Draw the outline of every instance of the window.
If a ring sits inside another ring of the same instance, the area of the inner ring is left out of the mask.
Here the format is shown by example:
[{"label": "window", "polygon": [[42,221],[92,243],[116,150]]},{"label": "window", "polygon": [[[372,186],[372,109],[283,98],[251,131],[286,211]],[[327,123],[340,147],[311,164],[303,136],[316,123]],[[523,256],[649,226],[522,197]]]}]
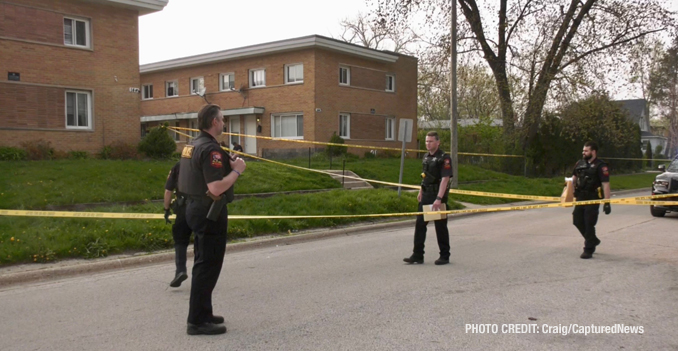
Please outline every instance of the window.
[{"label": "window", "polygon": [[[189,128],[192,129],[198,129],[198,123],[197,119],[193,119],[189,121]],[[198,131],[189,131],[189,135],[190,135],[195,138],[196,137],[200,134],[199,133]]]},{"label": "window", "polygon": [[288,138],[303,139],[303,114],[282,114],[280,115],[272,115],[272,137],[281,138]]},{"label": "window", "polygon": [[201,92],[204,88],[204,78],[202,77],[198,77],[194,78],[191,78],[190,82],[191,92],[192,95],[200,94]]},{"label": "window", "polygon": [[[231,133],[240,134],[240,116],[231,116],[228,121],[230,126],[230,131]],[[236,135],[230,135],[229,137],[230,141],[230,145],[228,147],[232,147],[234,141],[240,144],[240,136]]]},{"label": "window", "polygon": [[350,85],[350,68],[348,67],[339,67],[339,84],[342,85]]},{"label": "window", "polygon": [[395,130],[395,118],[389,117],[388,117],[384,120],[386,121],[385,130],[386,131],[385,135],[385,139],[388,140],[394,140]]},{"label": "window", "polygon": [[303,83],[303,64],[291,64],[285,66],[285,84],[299,83]]},{"label": "window", "polygon": [[386,89],[384,89],[388,92],[394,92],[395,90],[395,76],[393,75],[386,75]]},{"label": "window", "polygon": [[178,96],[178,82],[176,81],[167,81],[166,84],[166,97],[171,97]]},{"label": "window", "polygon": [[68,18],[64,18],[64,44],[71,46],[90,47],[89,21],[85,20]]},{"label": "window", "polygon": [[225,73],[220,75],[220,91],[231,91],[235,90],[235,86],[234,73]]},{"label": "window", "polygon": [[350,139],[350,114],[345,114],[341,113],[343,114],[339,114],[339,136],[346,139]]},{"label": "window", "polygon": [[250,87],[254,88],[255,87],[262,87],[266,85],[265,76],[265,70],[263,69],[252,69],[254,70],[250,70]]},{"label": "window", "polygon": [[142,100],[154,99],[153,98],[153,85],[151,84],[147,84],[149,85],[143,85],[142,88]]},{"label": "window", "polygon": [[82,91],[66,91],[66,128],[73,129],[91,129],[91,93]]}]

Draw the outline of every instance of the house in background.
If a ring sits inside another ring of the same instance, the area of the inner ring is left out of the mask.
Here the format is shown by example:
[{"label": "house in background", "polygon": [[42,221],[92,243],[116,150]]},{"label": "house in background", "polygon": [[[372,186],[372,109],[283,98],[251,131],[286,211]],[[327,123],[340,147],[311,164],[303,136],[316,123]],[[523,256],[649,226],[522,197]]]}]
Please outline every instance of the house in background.
[{"label": "house in background", "polygon": [[162,10],[169,0],[23,0],[18,1],[0,1],[0,139],[3,146],[18,146],[23,142],[46,140],[57,149],[95,152],[114,142],[138,143],[140,114],[138,16]]},{"label": "house in background", "polygon": [[[287,157],[307,154],[310,146],[315,149],[325,147],[291,142],[284,139],[328,142],[334,133],[345,139],[346,144],[401,148],[401,143],[397,141],[399,121],[406,118],[416,122],[417,102],[417,58],[386,51],[379,51],[317,35],[307,36],[160,62],[141,65],[141,117],[142,133],[160,124],[198,129],[197,114],[206,101],[221,106],[225,121],[225,131],[247,135],[271,137],[273,140],[225,135],[221,137],[230,144],[235,141],[242,145],[246,153],[267,157]],[[176,134],[177,148],[181,148],[190,138]],[[367,150],[349,147],[350,152],[362,155]],[[406,147],[416,148],[416,137]],[[412,133],[416,135],[416,125]]]},{"label": "house in background", "polygon": [[614,102],[619,103],[624,110],[628,111],[629,119],[634,123],[639,125],[641,132],[641,148],[644,153],[646,151],[648,140],[650,143],[653,154],[659,144],[662,146],[662,156],[666,153],[667,138],[663,136],[653,134],[651,130],[650,120],[649,105],[645,99],[632,99],[630,100],[618,100]]}]

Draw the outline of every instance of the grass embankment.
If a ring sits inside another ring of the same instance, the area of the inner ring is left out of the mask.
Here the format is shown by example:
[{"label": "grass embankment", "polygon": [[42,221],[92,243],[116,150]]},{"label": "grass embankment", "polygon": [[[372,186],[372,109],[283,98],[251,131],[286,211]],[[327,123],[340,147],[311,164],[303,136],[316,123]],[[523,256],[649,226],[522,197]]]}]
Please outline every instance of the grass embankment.
[{"label": "grass embankment", "polygon": [[[0,174],[0,208],[9,209],[44,209],[47,205],[58,206],[86,203],[132,202],[163,198],[164,186],[169,171],[176,161],[123,161],[101,160],[62,160],[51,161],[0,162],[0,166],[3,170]],[[337,188],[341,185],[327,176],[320,174],[257,162],[250,162],[244,176],[238,182],[235,188],[236,194],[245,194],[300,190]]]},{"label": "grass embankment", "polygon": [[[100,202],[134,202],[161,198],[167,173],[175,161],[139,161],[65,160],[61,161],[0,162],[0,208],[17,209],[44,209],[48,204],[53,206]],[[153,251],[172,247],[171,230],[162,220],[112,220],[0,217],[0,264],[24,262],[45,262],[71,257],[98,257],[126,251]],[[299,195],[279,195],[265,199],[253,198],[239,200],[228,206],[230,214],[256,215],[351,214],[409,212],[416,210],[415,193],[405,193],[398,199],[396,192],[385,189],[353,191],[335,190],[331,192]],[[236,186],[237,194],[339,187],[338,183],[323,175],[259,162],[249,162],[246,173]],[[476,166],[460,165],[461,189],[534,195],[559,196],[564,182],[562,177],[550,179],[528,179],[485,170]],[[365,220],[352,218],[338,219],[278,220],[234,220],[229,223],[229,236],[230,240],[272,233],[279,233],[317,227],[327,227]],[[398,180],[399,160],[395,159],[353,160],[348,168],[366,178],[394,182]],[[636,175],[612,177],[613,190],[640,188],[648,188],[656,174],[638,174]],[[162,203],[145,203],[126,206],[120,205],[96,207],[87,211],[162,213]],[[407,159],[403,183],[418,184],[420,180],[420,160]],[[483,204],[511,202],[515,200],[455,195],[451,199]],[[450,208],[459,208],[459,204],[450,204]]]},{"label": "grass embankment", "polygon": [[[173,244],[170,226],[164,224],[164,220],[114,220],[0,217],[0,264],[24,262],[47,262],[70,257],[80,257],[93,258],[126,251],[152,251],[171,248]],[[414,212],[417,207],[416,194],[404,192],[399,199],[396,192],[387,189],[347,191],[333,190],[329,192],[309,194],[279,195],[267,198],[248,198],[236,201],[229,205],[229,215],[306,215],[385,213]],[[229,225],[229,240],[271,233],[280,233],[318,227],[330,227],[366,220],[358,218],[330,218],[326,219],[292,219],[230,220]],[[148,203],[139,205],[100,207],[91,211],[120,212],[162,213],[162,204]],[[461,205],[454,203],[449,208],[458,209]]]}]

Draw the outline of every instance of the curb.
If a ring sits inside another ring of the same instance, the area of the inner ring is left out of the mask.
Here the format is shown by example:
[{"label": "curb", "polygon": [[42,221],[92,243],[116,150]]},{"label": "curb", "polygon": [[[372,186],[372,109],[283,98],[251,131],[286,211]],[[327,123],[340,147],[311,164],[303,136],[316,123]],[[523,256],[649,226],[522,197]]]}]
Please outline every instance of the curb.
[{"label": "curb", "polygon": [[[6,274],[2,274],[0,268],[0,290],[15,285],[29,283],[43,282],[90,273],[98,273],[171,262],[175,258],[173,249],[159,253],[139,254],[130,257],[108,258],[96,261],[80,260],[73,260],[74,264],[58,267],[31,269]],[[333,229],[314,229],[290,235],[270,238],[258,238],[244,242],[228,243],[227,248],[227,254],[252,250],[280,245],[290,245],[357,233],[363,233],[395,228],[410,227],[414,228],[415,219],[372,224],[359,224]],[[547,201],[527,201],[515,203],[507,203],[496,205],[480,205],[476,208],[486,208],[512,206],[517,204],[524,205],[547,203]],[[483,215],[489,212],[483,213],[465,213],[452,215],[449,217],[456,218]],[[611,195],[616,196],[639,192],[644,190],[635,189],[615,192]],[[189,257],[193,257],[193,250],[189,247]]]}]

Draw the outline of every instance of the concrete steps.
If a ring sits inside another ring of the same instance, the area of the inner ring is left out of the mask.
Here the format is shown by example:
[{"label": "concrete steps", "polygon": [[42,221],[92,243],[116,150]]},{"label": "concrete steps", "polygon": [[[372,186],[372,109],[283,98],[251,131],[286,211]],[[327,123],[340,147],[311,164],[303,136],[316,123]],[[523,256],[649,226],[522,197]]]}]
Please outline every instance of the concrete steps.
[{"label": "concrete steps", "polygon": [[[351,179],[346,177],[343,181],[344,184],[343,189],[373,189],[374,187],[369,183],[362,180]],[[331,177],[337,181],[342,182],[342,170],[326,170],[325,172],[331,173]],[[356,177],[360,178],[358,175],[351,171],[347,170],[343,173],[347,176]]]}]

